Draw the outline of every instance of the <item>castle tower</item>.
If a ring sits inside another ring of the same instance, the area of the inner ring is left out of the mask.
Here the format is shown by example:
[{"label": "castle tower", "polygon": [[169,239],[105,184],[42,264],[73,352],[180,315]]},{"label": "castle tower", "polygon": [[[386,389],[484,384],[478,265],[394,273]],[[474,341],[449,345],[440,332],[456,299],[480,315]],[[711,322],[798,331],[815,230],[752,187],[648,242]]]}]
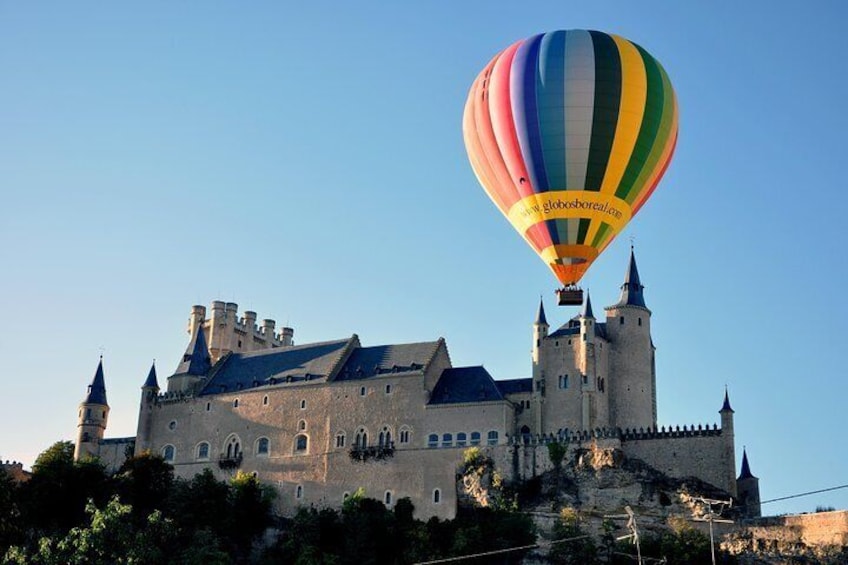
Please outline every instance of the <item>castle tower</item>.
[{"label": "castle tower", "polygon": [[596,427],[602,426],[606,423],[599,421],[599,409],[596,396],[597,388],[598,363],[596,345],[596,320],[593,312],[590,295],[587,290],[586,297],[579,319],[580,331],[578,365],[580,370],[579,381],[575,384],[580,387],[580,408],[581,418],[580,425],[582,430],[590,430]]},{"label": "castle tower", "polygon": [[746,451],[743,447],[743,457],[741,471],[739,476],[736,480],[738,497],[739,502],[743,509],[743,515],[747,518],[757,518],[761,516],[761,510],[759,486],[759,479],[751,473]]},{"label": "castle tower", "polygon": [[92,383],[88,386],[87,395],[79,406],[78,421],[78,432],[75,445],[74,460],[77,461],[86,457],[98,457],[100,442],[103,439],[108,419],[109,409],[107,402],[102,359],[101,355]]},{"label": "castle tower", "polygon": [[655,350],[650,333],[651,312],[646,306],[633,248],[631,247],[630,259],[618,303],[605,308],[607,318],[606,327],[608,338],[611,343],[609,360],[611,377],[607,383],[609,398],[610,425],[622,428],[655,428],[657,416],[656,403],[656,383],[654,354]]},{"label": "castle tower", "polygon": [[197,326],[197,330],[193,338],[190,342],[181,362],[173,375],[168,378],[168,392],[193,392],[195,387],[205,378],[211,368],[211,360],[206,341],[204,328],[202,324]]},{"label": "castle tower", "polygon": [[142,387],[141,399],[139,411],[138,426],[136,440],[136,448],[135,453],[139,454],[150,448],[150,438],[153,415],[153,409],[160,389],[158,383],[157,375],[154,361],[146,379]]},{"label": "castle tower", "polygon": [[723,405],[720,411],[723,445],[724,443],[723,456],[728,475],[727,477],[728,491],[735,497],[737,493],[737,482],[735,476],[735,458],[734,411],[730,404],[728,392],[726,388]]},{"label": "castle tower", "polygon": [[537,433],[543,431],[542,410],[546,389],[545,376],[543,368],[544,362],[544,357],[545,339],[548,336],[549,328],[544,309],[543,300],[540,298],[539,308],[533,326],[532,369],[533,392],[534,428]]}]

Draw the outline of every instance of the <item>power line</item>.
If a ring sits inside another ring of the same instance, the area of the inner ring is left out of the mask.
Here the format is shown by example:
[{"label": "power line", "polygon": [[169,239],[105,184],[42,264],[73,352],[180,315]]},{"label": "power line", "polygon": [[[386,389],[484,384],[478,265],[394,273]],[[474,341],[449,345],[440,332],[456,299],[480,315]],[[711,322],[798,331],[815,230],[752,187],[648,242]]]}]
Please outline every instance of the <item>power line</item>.
[{"label": "power line", "polygon": [[848,488],[848,484],[827,488],[786,496],[772,499],[760,502],[761,505],[779,501],[802,497],[814,494],[833,491],[841,489]]},{"label": "power line", "polygon": [[[490,556],[518,551],[539,548],[539,543],[511,548],[503,549],[480,553],[451,557],[416,563],[415,565],[433,565],[454,562],[481,557]],[[588,534],[575,537],[551,541],[551,545],[584,539],[590,537]]]}]

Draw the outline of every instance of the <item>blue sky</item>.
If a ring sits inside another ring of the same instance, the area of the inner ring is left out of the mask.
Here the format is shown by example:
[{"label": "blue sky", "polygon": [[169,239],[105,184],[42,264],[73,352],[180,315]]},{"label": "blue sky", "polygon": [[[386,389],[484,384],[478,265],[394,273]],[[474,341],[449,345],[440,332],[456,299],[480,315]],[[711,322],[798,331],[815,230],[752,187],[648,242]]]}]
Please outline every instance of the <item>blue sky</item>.
[{"label": "blue sky", "polygon": [[[745,444],[764,500],[848,483],[848,454],[842,445],[846,399],[844,344],[848,337],[844,213],[848,202],[841,150],[847,125],[845,3],[735,2],[559,2],[145,3],[0,3],[0,303],[5,319],[0,326],[1,379],[7,400],[0,414],[0,457],[30,462],[54,441],[74,437],[76,410],[103,350],[111,413],[109,436],[134,435],[140,387],[154,357],[162,378],[174,369],[188,338],[184,327],[192,304],[222,299],[294,327],[297,343],[358,335],[366,345],[446,337],[454,364],[483,364],[497,379],[529,376],[530,324],[542,293],[552,325],[563,323],[574,313],[553,306],[553,276],[499,214],[475,181],[462,144],[461,115],[468,87],[493,54],[517,39],[552,29],[590,28],[620,34],[647,48],[666,68],[679,98],[681,127],[676,156],[653,198],[583,279],[597,307],[615,302],[633,236],[657,349],[659,424],[716,423],[726,384],[736,413],[737,460]],[[822,504],[848,508],[848,490],[764,506],[767,513],[806,511]]]}]

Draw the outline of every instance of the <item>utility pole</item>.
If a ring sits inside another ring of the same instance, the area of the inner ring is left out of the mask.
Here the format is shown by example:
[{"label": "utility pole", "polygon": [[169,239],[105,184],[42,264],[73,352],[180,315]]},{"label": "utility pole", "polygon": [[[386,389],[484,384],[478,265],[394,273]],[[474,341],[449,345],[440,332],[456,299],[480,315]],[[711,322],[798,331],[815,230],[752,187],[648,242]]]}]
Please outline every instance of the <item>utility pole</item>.
[{"label": "utility pole", "polygon": [[[700,497],[696,497],[692,500],[703,505],[706,507],[706,518],[693,517],[692,521],[708,522],[709,526],[711,550],[712,565],[716,565],[714,545],[714,536],[713,523],[734,523],[733,520],[723,519],[719,518],[723,509],[732,507],[732,499],[724,500],[709,499]],[[712,510],[715,505],[716,511]]]},{"label": "utility pole", "polygon": [[627,539],[631,539],[636,546],[637,554],[637,561],[638,565],[642,565],[642,560],[639,534],[636,522],[636,518],[634,513],[629,505],[624,507],[626,514],[620,515],[612,515],[604,516],[605,518],[618,520],[623,519],[628,519],[626,526],[630,531],[631,533],[616,538],[617,541]]}]

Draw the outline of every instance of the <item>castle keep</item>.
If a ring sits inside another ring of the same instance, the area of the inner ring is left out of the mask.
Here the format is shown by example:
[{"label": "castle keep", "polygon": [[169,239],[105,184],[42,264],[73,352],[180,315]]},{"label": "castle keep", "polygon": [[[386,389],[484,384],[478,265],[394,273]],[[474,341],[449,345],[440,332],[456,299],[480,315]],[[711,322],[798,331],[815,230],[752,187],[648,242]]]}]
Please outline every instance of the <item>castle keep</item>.
[{"label": "castle keep", "polygon": [[618,303],[606,308],[602,320],[596,318],[588,295],[580,314],[552,332],[541,303],[533,325],[532,377],[496,382],[483,366],[453,367],[445,340],[365,347],[357,335],[329,341],[295,345],[291,327],[276,332],[273,319],[256,324],[257,315],[249,310],[239,319],[236,304],[214,301],[208,316],[205,306],[193,306],[188,326],[190,342],[181,362],[162,390],[154,366],[142,387],[136,438],[104,439],[109,410],[101,361],[80,409],[75,457],[94,456],[115,470],[130,451],[159,453],[174,466],[176,475],[188,478],[209,467],[222,479],[238,470],[253,473],[263,482],[277,487],[279,511],[290,515],[298,505],[340,506],[345,497],[359,489],[390,506],[401,497],[411,497],[419,517],[454,517],[457,503],[456,473],[465,449],[476,445],[488,453],[506,479],[528,479],[552,468],[546,443],[564,442],[573,450],[593,444],[611,445],[673,477],[697,477],[750,504],[748,514],[759,515],[758,486],[745,457],[742,476],[736,480],[733,413],[727,394],[720,412],[721,424],[657,428],[656,378],[650,312],[646,305],[635,259],[632,252]]}]

